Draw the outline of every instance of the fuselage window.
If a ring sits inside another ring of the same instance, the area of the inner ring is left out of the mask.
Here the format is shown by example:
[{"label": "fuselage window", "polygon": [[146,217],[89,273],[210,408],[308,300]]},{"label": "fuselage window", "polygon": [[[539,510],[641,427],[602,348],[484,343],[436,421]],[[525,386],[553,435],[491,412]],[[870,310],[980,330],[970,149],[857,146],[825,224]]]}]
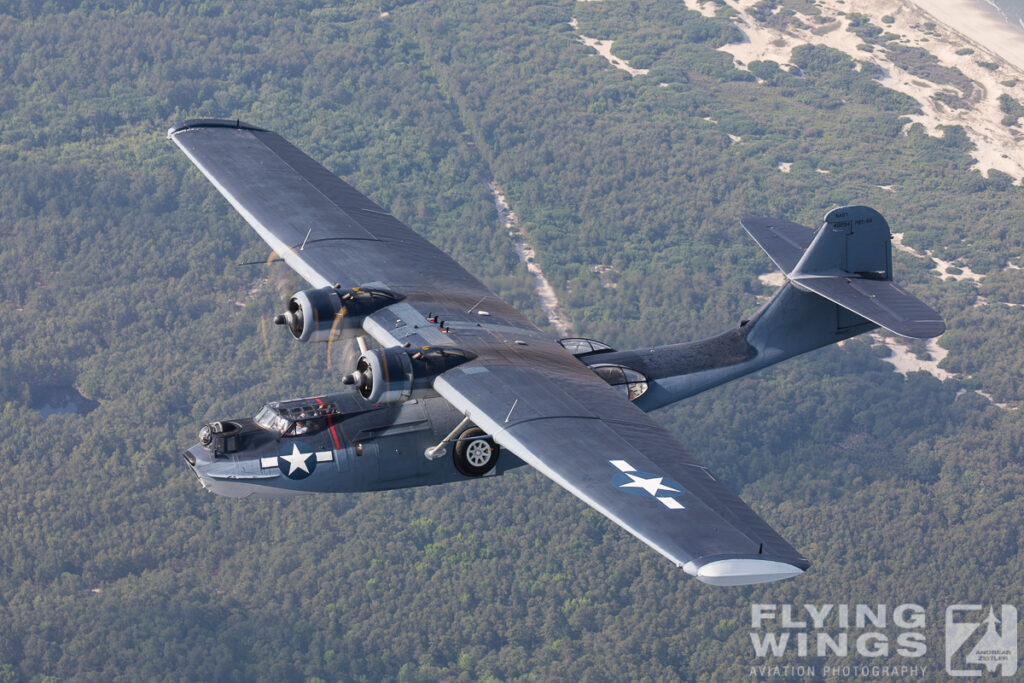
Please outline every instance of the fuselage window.
[{"label": "fuselage window", "polygon": [[647,377],[638,372],[628,368],[622,368],[626,379],[627,396],[631,402],[638,398],[648,390]]},{"label": "fuselage window", "polygon": [[605,365],[595,367],[593,370],[607,382],[614,386],[624,385],[626,381],[622,366]]},{"label": "fuselage window", "polygon": [[612,351],[613,349],[606,344],[591,339],[583,338],[564,338],[559,340],[559,344],[568,351],[574,355],[578,356],[601,351]]},{"label": "fuselage window", "polygon": [[643,374],[631,369],[617,365],[599,365],[592,366],[592,370],[608,383],[617,389],[632,402],[644,394],[649,389],[647,379]]}]

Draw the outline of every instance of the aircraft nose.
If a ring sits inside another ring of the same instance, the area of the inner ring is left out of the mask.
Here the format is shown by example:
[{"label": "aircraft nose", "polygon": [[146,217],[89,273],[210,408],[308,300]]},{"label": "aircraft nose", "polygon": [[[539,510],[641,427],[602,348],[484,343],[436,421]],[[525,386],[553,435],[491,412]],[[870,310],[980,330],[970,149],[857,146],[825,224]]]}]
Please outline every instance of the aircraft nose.
[{"label": "aircraft nose", "polygon": [[182,452],[182,456],[191,468],[195,470],[197,466],[202,466],[203,464],[213,462],[212,453],[201,444],[198,443]]},{"label": "aircraft nose", "polygon": [[207,476],[207,472],[213,461],[213,455],[211,451],[206,448],[201,444],[197,443],[191,447],[182,451],[181,454],[188,465],[190,470],[197,478],[204,488],[210,489],[211,485],[211,479]]}]

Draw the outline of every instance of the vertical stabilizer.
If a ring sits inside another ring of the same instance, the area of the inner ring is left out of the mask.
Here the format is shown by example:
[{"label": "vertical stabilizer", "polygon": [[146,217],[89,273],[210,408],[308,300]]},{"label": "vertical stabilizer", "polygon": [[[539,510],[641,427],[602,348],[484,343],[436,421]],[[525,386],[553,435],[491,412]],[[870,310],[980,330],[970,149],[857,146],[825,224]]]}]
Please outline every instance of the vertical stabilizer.
[{"label": "vertical stabilizer", "polygon": [[892,281],[891,248],[891,235],[888,223],[877,211],[865,206],[847,206],[832,210],[825,217],[823,226],[816,233],[813,240],[791,273],[792,277],[845,275]]}]

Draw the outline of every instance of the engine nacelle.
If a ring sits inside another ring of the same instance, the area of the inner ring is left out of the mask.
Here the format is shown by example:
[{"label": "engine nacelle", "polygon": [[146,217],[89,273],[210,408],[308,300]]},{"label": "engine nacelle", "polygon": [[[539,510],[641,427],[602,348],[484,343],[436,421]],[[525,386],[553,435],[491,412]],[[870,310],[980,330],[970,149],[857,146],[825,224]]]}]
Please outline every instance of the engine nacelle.
[{"label": "engine nacelle", "polygon": [[420,350],[411,352],[401,348],[376,349],[365,352],[358,360],[355,371],[342,379],[344,384],[355,385],[362,397],[371,403],[384,403],[399,402],[431,393],[434,378],[440,374],[472,359],[473,355],[458,349],[426,347]]},{"label": "engine nacelle", "polygon": [[287,310],[275,317],[274,322],[280,325],[286,325],[294,338],[302,342],[325,342],[364,335],[361,325],[366,316],[382,308],[400,301],[401,297],[385,290],[359,289],[343,290],[334,286],[320,289],[303,290],[293,295],[289,301]]}]

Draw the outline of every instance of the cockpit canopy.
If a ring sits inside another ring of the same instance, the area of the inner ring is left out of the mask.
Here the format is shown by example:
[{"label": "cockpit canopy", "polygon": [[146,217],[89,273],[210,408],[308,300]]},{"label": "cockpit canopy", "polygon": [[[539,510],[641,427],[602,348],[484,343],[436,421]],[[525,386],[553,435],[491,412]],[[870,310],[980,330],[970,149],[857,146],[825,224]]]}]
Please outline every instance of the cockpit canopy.
[{"label": "cockpit canopy", "polygon": [[340,394],[272,402],[265,405],[254,418],[254,422],[260,427],[284,436],[291,436],[319,430],[328,426],[328,421],[335,421],[347,414],[361,412],[365,409],[351,391]]}]

